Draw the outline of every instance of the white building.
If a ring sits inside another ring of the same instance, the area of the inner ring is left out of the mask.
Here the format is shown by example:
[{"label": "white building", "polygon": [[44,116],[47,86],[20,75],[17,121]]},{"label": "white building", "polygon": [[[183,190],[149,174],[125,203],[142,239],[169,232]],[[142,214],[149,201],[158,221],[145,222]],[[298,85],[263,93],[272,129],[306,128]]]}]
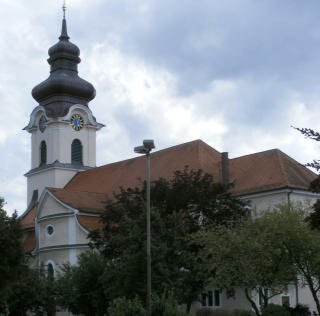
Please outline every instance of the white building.
[{"label": "white building", "polygon": [[[121,187],[129,187],[139,185],[139,178],[144,178],[145,166],[144,156],[96,167],[96,132],[104,126],[97,122],[88,105],[95,95],[95,90],[92,85],[78,76],[77,66],[80,61],[78,47],[70,42],[65,19],[63,19],[61,35],[58,42],[49,49],[50,76],[32,90],[32,94],[38,104],[31,113],[29,123],[24,129],[31,134],[31,168],[26,174],[28,185],[28,208],[21,217],[25,232],[25,248],[33,253],[34,265],[43,265],[54,274],[58,274],[60,265],[66,262],[77,264],[77,255],[88,248],[87,232],[100,226],[99,216],[104,209],[106,199]],[[161,177],[170,178],[175,170],[181,170],[186,166],[195,170],[200,169],[213,175],[216,181],[231,182],[235,185],[231,191],[235,196],[251,201],[251,205],[258,210],[264,210],[275,205],[300,201],[311,204],[318,196],[308,191],[309,183],[316,178],[315,174],[279,150],[275,149],[230,159],[226,153],[220,153],[199,139],[155,152],[151,155],[152,163],[152,180]],[[229,299],[217,289],[212,289],[202,304],[218,308],[249,308],[239,288],[236,300]],[[282,296],[275,298],[275,302],[281,304],[283,300],[289,300],[292,307],[298,302],[308,304],[314,309],[311,297],[304,288],[298,294],[294,288]]]}]

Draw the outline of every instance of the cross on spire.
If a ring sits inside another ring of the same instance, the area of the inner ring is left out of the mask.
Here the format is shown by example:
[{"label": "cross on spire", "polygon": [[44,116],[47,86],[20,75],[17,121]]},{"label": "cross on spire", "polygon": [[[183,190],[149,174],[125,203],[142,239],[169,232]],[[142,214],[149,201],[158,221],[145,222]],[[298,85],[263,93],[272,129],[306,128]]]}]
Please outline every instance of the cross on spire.
[{"label": "cross on spire", "polygon": [[63,7],[62,5],[63,14],[62,27],[61,34],[59,38],[61,40],[68,40],[69,38],[68,34],[67,33],[67,25],[65,17],[65,12],[67,7],[66,6],[66,0],[63,0]]},{"label": "cross on spire", "polygon": [[63,11],[63,17],[65,20],[65,12],[67,7],[66,6],[66,0],[64,0],[63,3],[62,9]]}]

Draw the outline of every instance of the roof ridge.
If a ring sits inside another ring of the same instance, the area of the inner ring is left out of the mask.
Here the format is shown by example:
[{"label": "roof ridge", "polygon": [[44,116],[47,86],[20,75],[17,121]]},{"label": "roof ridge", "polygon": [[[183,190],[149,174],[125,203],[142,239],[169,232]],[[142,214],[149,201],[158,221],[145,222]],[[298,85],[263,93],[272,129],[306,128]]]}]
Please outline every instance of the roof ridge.
[{"label": "roof ridge", "polygon": [[197,146],[197,157],[196,155],[198,163],[201,165],[202,163],[202,161],[200,153],[200,142],[199,140],[196,142]]},{"label": "roof ridge", "polygon": [[277,151],[277,150],[281,152],[282,152],[282,151],[276,148],[272,148],[272,149],[265,150],[258,152],[253,153],[240,156],[232,158],[229,159],[233,160],[243,158],[250,156],[255,156],[267,153],[268,152]]},{"label": "roof ridge", "polygon": [[[89,173],[97,170],[98,169],[106,168],[106,167],[114,165],[118,165],[123,163],[140,159],[144,159],[142,155],[134,157],[131,158],[118,161],[109,163],[82,171],[78,171],[65,185],[64,188],[67,188],[70,183],[81,173],[86,172],[84,173]],[[193,143],[197,143],[199,148],[199,144],[201,143],[205,145],[213,150],[218,151],[200,139],[196,139],[196,140],[189,141],[184,143],[175,145],[155,151],[150,154],[152,158],[152,156],[156,156],[160,153],[166,152],[171,150],[177,148]]]},{"label": "roof ridge", "polygon": [[108,195],[105,193],[95,192],[95,191],[79,190],[70,189],[63,187],[65,188],[47,188],[50,189],[54,189],[54,190],[58,189],[58,191],[72,192],[77,193],[88,193],[93,194],[104,195]]}]

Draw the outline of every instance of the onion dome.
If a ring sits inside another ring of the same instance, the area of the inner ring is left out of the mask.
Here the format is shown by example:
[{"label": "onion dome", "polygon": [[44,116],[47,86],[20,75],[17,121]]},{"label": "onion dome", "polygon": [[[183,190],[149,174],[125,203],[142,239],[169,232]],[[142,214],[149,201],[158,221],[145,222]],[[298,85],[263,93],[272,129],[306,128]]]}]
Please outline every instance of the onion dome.
[{"label": "onion dome", "polygon": [[69,37],[67,33],[67,26],[65,17],[63,17],[61,34],[58,42],[48,50],[49,57],[47,61],[50,65],[50,74],[48,78],[33,88],[32,93],[33,98],[41,105],[45,107],[47,116],[52,117],[61,117],[66,115],[70,107],[74,104],[79,104],[87,106],[90,101],[95,98],[95,89],[92,84],[83,79],[78,76],[78,65],[82,59],[79,58],[80,52],[78,47],[69,41]]}]

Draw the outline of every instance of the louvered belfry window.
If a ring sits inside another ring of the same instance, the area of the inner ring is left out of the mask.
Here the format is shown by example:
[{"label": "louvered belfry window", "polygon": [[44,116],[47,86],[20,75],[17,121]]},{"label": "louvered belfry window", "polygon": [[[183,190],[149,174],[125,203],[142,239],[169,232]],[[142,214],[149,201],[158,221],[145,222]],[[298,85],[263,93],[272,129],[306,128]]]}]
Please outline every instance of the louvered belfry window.
[{"label": "louvered belfry window", "polygon": [[71,148],[71,160],[73,164],[83,164],[82,157],[82,145],[79,139],[74,139],[76,140],[73,140]]},{"label": "louvered belfry window", "polygon": [[41,141],[40,146],[40,166],[43,165],[45,165],[47,162],[47,148],[46,143],[45,141]]}]

